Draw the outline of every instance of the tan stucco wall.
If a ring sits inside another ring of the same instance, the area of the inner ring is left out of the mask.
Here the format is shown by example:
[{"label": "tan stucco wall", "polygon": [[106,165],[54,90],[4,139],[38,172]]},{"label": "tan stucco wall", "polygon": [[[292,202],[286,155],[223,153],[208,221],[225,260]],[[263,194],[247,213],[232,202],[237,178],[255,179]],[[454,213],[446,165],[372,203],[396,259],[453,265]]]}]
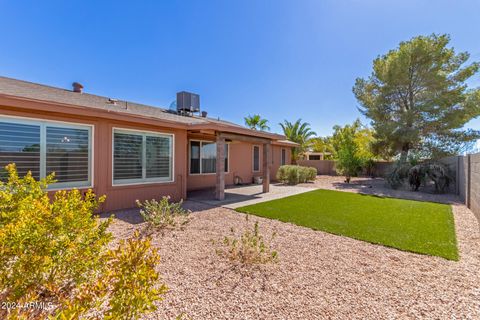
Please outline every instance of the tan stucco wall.
[{"label": "tan stucco wall", "polygon": [[[116,121],[105,119],[88,117],[88,114],[80,115],[61,115],[53,113],[39,113],[7,110],[0,107],[0,115],[23,117],[34,119],[38,119],[60,121],[73,123],[94,125],[93,138],[93,190],[98,195],[106,195],[107,198],[101,209],[105,211],[134,207],[136,199],[142,200],[158,198],[164,195],[169,195],[174,199],[178,200],[182,198],[186,198],[186,160],[187,156],[186,143],[186,130],[175,129],[159,126],[148,126],[122,121]],[[128,129],[144,130],[174,134],[174,168],[173,177],[174,181],[169,183],[157,183],[133,185],[117,186],[112,186],[112,131],[113,127]]]},{"label": "tan stucco wall", "polygon": [[[180,128],[173,128],[168,124],[148,120],[144,123],[135,122],[127,117],[119,117],[115,114],[103,116],[96,112],[87,110],[73,114],[65,113],[71,110],[67,107],[50,106],[44,103],[24,103],[20,106],[13,106],[0,99],[0,115],[23,117],[33,119],[41,119],[93,125],[93,171],[92,176],[94,192],[98,195],[106,195],[107,199],[100,210],[107,211],[134,207],[137,200],[157,199],[164,195],[170,195],[175,201],[187,197],[187,189],[192,190],[215,186],[215,174],[203,175],[190,175],[188,168],[189,139],[198,137],[187,136],[187,130]],[[174,159],[173,182],[116,186],[112,186],[112,133],[114,128],[141,130],[174,134]],[[232,185],[234,176],[239,175],[245,183],[250,183],[253,176],[262,175],[263,148],[260,144],[260,172],[253,172],[253,143],[235,142],[230,142],[229,171],[225,177],[226,185]],[[275,175],[280,165],[282,148],[286,148],[287,164],[291,162],[291,147],[272,145],[271,180],[275,180]],[[211,137],[204,140],[212,140]]]},{"label": "tan stucco wall", "polygon": [[[263,176],[263,170],[262,166],[263,156],[263,146],[258,144],[243,142],[234,142],[229,143],[229,172],[225,174],[225,185],[232,185],[234,182],[234,177],[239,176],[245,184],[251,183],[254,176]],[[215,174],[196,174],[194,175],[188,174],[187,185],[187,190],[196,190],[204,188],[215,187],[216,179]],[[276,174],[281,162],[281,150],[283,147],[286,151],[286,163],[289,164],[291,160],[291,148],[274,145],[272,147],[272,160],[270,174],[271,181],[275,181]],[[253,146],[257,144],[260,148],[260,171],[257,172],[253,172]],[[212,138],[203,137],[203,138],[196,136],[188,139],[213,141]]]}]

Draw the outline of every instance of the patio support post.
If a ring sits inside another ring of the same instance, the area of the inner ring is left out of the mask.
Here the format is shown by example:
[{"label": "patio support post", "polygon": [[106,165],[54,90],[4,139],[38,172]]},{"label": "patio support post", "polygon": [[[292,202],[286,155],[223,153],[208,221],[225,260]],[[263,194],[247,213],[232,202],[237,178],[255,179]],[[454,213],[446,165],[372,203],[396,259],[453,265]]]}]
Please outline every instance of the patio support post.
[{"label": "patio support post", "polygon": [[263,146],[263,193],[267,193],[269,192],[270,180],[271,158],[271,143],[264,143]]},{"label": "patio support post", "polygon": [[225,180],[225,138],[217,134],[216,143],[216,181],[215,198],[218,200],[224,200],[225,194],[224,196]]}]

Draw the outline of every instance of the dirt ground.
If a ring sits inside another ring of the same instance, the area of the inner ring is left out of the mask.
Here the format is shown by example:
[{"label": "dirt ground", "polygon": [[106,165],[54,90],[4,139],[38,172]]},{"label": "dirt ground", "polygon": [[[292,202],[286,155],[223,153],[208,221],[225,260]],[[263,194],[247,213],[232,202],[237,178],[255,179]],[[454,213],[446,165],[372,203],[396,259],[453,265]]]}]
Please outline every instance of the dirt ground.
[{"label": "dirt ground", "polygon": [[[454,213],[458,244],[461,257],[459,263],[440,258],[405,252],[344,237],[259,217],[250,217],[249,224],[259,221],[261,231],[268,237],[274,232],[278,233],[271,245],[279,252],[279,262],[275,264],[247,267],[234,264],[218,256],[211,241],[220,239],[229,234],[231,227],[238,233],[246,227],[245,216],[229,209],[209,206],[197,202],[187,201],[184,206],[192,210],[192,219],[183,230],[167,230],[153,234],[153,243],[158,249],[162,259],[158,267],[169,290],[164,301],[158,303],[158,311],[144,316],[148,319],[172,319],[183,313],[193,319],[383,319],[406,318],[444,319],[449,318],[480,319],[480,238],[479,225],[473,214],[454,197],[414,193],[407,195],[416,199],[451,202]],[[348,191],[400,196],[399,191],[387,191],[382,189],[383,181],[356,179],[350,186],[343,186],[338,176],[327,180],[320,179],[310,186]],[[110,229],[118,239],[131,236],[134,230],[144,228],[137,210],[116,212],[116,218]]]}]

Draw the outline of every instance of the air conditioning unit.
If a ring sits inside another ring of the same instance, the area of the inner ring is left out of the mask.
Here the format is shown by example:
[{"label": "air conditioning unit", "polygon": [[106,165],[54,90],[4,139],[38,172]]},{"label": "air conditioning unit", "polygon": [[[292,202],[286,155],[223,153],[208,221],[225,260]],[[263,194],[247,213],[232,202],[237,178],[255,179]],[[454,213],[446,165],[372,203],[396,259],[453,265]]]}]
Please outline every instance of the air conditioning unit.
[{"label": "air conditioning unit", "polygon": [[189,92],[183,91],[177,93],[177,111],[182,114],[190,114],[198,112],[200,112],[200,99],[198,94],[191,93]]}]

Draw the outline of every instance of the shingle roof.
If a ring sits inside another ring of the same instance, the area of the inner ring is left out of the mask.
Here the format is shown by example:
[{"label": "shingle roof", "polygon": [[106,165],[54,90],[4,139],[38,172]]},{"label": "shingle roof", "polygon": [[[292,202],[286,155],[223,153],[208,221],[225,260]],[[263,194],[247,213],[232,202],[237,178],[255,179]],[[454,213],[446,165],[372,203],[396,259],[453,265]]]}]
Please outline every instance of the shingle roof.
[{"label": "shingle roof", "polygon": [[223,120],[211,118],[205,118],[197,116],[182,116],[170,110],[158,107],[150,106],[123,100],[116,100],[114,105],[110,98],[86,93],[80,93],[69,90],[49,86],[0,76],[0,94],[29,99],[91,108],[128,114],[133,116],[150,117],[161,120],[182,124],[192,128],[216,126],[220,126],[224,128],[229,128],[233,131],[241,132],[248,135],[264,137],[276,140],[284,139],[284,136],[267,132],[252,130],[231,122]]},{"label": "shingle roof", "polygon": [[67,104],[120,112],[135,115],[148,116],[160,119],[187,124],[194,124],[209,123],[206,119],[199,117],[187,117],[176,114],[166,109],[121,100],[117,100],[115,105],[110,102],[108,97],[104,97],[86,93],[79,93],[64,89],[24,81],[0,76],[0,94],[26,98]]}]

